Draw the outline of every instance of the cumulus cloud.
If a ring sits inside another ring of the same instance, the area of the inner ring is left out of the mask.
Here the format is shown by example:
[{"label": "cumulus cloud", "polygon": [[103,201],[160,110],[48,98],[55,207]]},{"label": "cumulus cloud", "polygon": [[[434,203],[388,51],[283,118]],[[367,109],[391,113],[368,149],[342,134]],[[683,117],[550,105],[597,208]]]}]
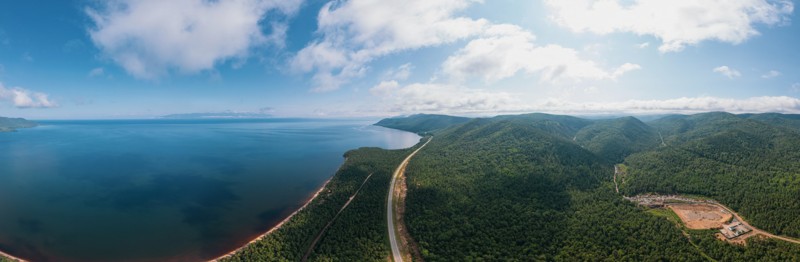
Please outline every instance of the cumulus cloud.
[{"label": "cumulus cloud", "polygon": [[575,32],[590,32],[598,34],[607,34],[615,32],[628,32],[640,35],[650,35],[659,38],[663,43],[658,49],[662,52],[677,52],[682,50],[688,45],[695,45],[706,40],[715,40],[733,44],[737,44],[759,34],[755,27],[758,24],[773,26],[788,23],[789,17],[793,11],[793,3],[788,0],[714,0],[710,1],[678,0],[669,1],[655,0],[636,0],[632,1],[614,0],[577,0],[573,1],[547,0],[545,2],[551,12],[550,18],[557,23]]},{"label": "cumulus cloud", "polygon": [[463,48],[446,60],[443,65],[443,72],[452,77],[463,79],[469,76],[482,76],[486,82],[490,82],[512,77],[521,71],[529,74],[538,73],[542,81],[553,82],[570,81],[615,79],[630,71],[640,69],[639,65],[627,63],[611,71],[607,71],[592,61],[581,58],[576,50],[556,45],[535,46],[535,35],[515,25],[503,24],[489,27],[484,33],[482,37],[472,40]]},{"label": "cumulus cloud", "polygon": [[124,68],[129,73],[136,77],[147,79],[154,79],[166,74],[171,70],[192,73],[213,68],[218,63],[231,59],[242,59],[247,57],[254,47],[265,45],[285,36],[285,27],[278,22],[272,22],[273,35],[265,35],[259,25],[268,13],[287,15],[295,13],[302,0],[231,0],[227,1],[181,0],[162,1],[158,0],[114,0],[101,3],[99,8],[87,8],[86,12],[94,24],[88,31],[93,43],[108,57]]},{"label": "cumulus cloud", "polygon": [[720,66],[713,69],[711,70],[714,72],[719,73],[729,78],[730,79],[737,78],[741,76],[741,74],[738,70],[731,68],[727,66]]},{"label": "cumulus cloud", "polygon": [[640,49],[643,49],[648,47],[650,46],[650,42],[644,42],[639,44],[636,46]]},{"label": "cumulus cloud", "polygon": [[638,65],[626,64],[619,68],[605,69],[591,61],[581,59],[576,50],[556,45],[535,46],[533,34],[515,25],[505,24],[494,24],[484,19],[474,19],[457,14],[478,0],[417,0],[403,1],[352,0],[329,2],[319,13],[318,24],[320,37],[298,52],[291,62],[292,68],[300,72],[313,74],[314,91],[321,92],[335,90],[352,79],[364,76],[369,71],[369,63],[379,57],[399,52],[451,43],[460,40],[471,39],[469,43],[445,62],[441,70],[452,79],[460,79],[469,76],[481,77],[488,82],[494,81],[513,76],[520,72],[540,75],[544,81],[555,82],[561,80],[614,79],[629,71],[639,69]]},{"label": "cumulus cloud", "polygon": [[331,1],[323,7],[318,16],[318,31],[321,35],[320,39],[314,41],[298,52],[291,62],[293,69],[303,72],[314,72],[313,81],[315,85],[315,91],[328,91],[335,90],[352,78],[363,76],[367,69],[366,64],[379,57],[398,52],[449,43],[479,34],[488,21],[481,19],[474,19],[456,16],[456,13],[468,7],[474,1],[468,0],[419,0],[397,1],[367,0]]},{"label": "cumulus cloud", "polygon": [[762,78],[769,79],[777,77],[781,75],[781,72],[780,72],[776,70],[770,70],[770,71],[766,73],[761,76]]},{"label": "cumulus cloud", "polygon": [[371,93],[383,99],[383,103],[386,107],[382,109],[388,112],[398,113],[425,112],[452,113],[476,113],[506,111],[510,105],[518,104],[510,93],[500,92],[493,92],[476,89],[466,88],[454,85],[427,83],[416,83],[404,86],[395,81],[384,81],[370,89]]},{"label": "cumulus cloud", "polygon": [[765,96],[742,99],[711,97],[686,97],[662,100],[631,100],[622,102],[604,103],[575,103],[558,100],[551,100],[529,107],[532,110],[560,113],[603,114],[608,113],[694,113],[716,111],[723,111],[735,113],[760,113],[767,112],[796,113],[800,112],[800,99],[784,96]]},{"label": "cumulus cloud", "polygon": [[49,108],[58,106],[55,102],[50,100],[47,94],[39,92],[33,92],[19,87],[7,88],[0,82],[0,101],[6,101],[10,103],[15,107],[20,108]]},{"label": "cumulus cloud", "polygon": [[[382,101],[375,109],[387,113],[479,113],[488,114],[538,112],[561,114],[636,114],[695,113],[715,111],[723,111],[735,113],[761,113],[765,112],[800,113],[800,99],[786,96],[766,96],[741,99],[725,98],[706,96],[655,100],[630,100],[618,102],[575,102],[553,98],[535,101],[521,100],[513,93],[468,88],[452,84],[418,83],[403,85],[395,81],[382,81],[369,90]],[[800,89],[800,84],[795,84],[794,88]]]}]

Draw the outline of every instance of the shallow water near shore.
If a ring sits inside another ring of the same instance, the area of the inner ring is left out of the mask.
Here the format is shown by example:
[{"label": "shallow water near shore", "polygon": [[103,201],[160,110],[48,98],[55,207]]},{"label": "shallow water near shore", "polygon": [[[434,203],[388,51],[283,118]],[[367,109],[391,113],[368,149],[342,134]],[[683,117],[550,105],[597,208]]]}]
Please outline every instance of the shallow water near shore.
[{"label": "shallow water near shore", "polygon": [[283,119],[262,120],[134,120],[102,121],[41,121],[42,126],[13,133],[0,133],[0,250],[19,257],[36,261],[190,261],[212,258],[230,251],[268,229],[297,208],[338,169],[346,151],[360,147],[371,146],[393,149],[414,146],[420,138],[414,134],[373,126],[371,121]]}]

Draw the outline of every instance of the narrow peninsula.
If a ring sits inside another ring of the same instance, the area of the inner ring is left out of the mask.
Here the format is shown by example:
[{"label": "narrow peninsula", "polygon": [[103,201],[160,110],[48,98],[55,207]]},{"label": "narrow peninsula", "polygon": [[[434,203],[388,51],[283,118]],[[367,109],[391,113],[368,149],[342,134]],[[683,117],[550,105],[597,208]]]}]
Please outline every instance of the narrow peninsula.
[{"label": "narrow peninsula", "polygon": [[14,132],[20,128],[29,128],[36,127],[38,124],[32,121],[27,120],[22,118],[12,118],[0,117],[0,132]]}]

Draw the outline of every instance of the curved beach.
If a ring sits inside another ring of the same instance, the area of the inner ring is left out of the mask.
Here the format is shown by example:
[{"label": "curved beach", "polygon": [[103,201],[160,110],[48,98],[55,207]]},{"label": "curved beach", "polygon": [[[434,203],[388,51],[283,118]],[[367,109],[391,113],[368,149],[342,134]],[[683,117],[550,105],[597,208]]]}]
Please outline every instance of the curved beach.
[{"label": "curved beach", "polygon": [[246,247],[260,240],[274,232],[282,227],[286,223],[292,219],[295,215],[306,208],[326,187],[333,177],[332,175],[306,202],[300,207],[267,231],[259,235],[245,244],[221,256],[215,258],[207,261],[214,262],[218,261],[221,259],[231,256]]}]

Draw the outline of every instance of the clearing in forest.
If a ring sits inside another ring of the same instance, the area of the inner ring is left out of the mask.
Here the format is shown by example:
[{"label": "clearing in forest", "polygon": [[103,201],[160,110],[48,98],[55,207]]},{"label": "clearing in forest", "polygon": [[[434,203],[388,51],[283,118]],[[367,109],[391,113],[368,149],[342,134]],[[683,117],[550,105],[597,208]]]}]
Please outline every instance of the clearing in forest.
[{"label": "clearing in forest", "polygon": [[707,229],[722,228],[724,224],[731,220],[733,216],[731,213],[720,207],[714,205],[704,204],[671,204],[667,206],[678,215],[678,216],[689,229]]}]

